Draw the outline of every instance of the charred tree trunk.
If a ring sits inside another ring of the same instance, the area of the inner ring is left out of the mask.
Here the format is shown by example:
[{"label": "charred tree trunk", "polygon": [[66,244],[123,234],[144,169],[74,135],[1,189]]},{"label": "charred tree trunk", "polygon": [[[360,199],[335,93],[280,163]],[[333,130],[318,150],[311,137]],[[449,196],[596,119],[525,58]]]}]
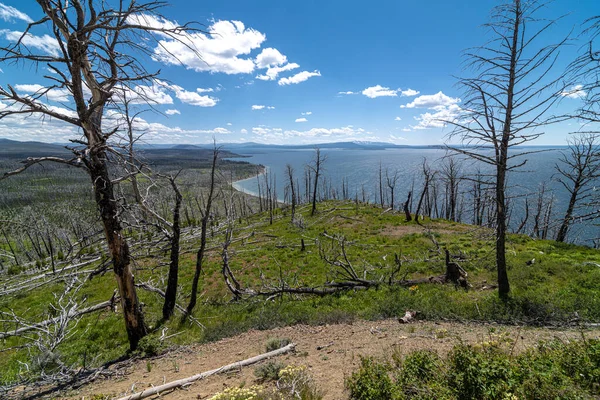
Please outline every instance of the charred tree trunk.
[{"label": "charred tree trunk", "polygon": [[170,178],[171,185],[175,194],[175,205],[173,211],[173,216],[172,235],[170,239],[171,244],[170,253],[170,261],[168,278],[166,291],[165,292],[165,300],[163,306],[163,319],[167,320],[173,315],[176,304],[176,300],[178,281],[179,259],[180,237],[181,230],[180,227],[180,212],[182,200],[182,196],[175,182],[175,178]]},{"label": "charred tree trunk", "polygon": [[92,180],[96,203],[98,207],[103,225],[108,247],[112,258],[114,271],[118,286],[121,304],[131,351],[136,349],[139,342],[147,333],[143,315],[136,291],[134,279],[130,264],[131,259],[129,247],[126,239],[123,234],[119,216],[118,207],[108,169],[106,155],[103,150],[97,150],[90,157],[88,164],[89,173]]},{"label": "charred tree trunk", "polygon": [[291,220],[293,223],[295,219],[296,203],[296,194],[293,173],[294,175],[294,170],[292,166],[290,164],[286,164],[286,169],[288,176],[291,194]]},{"label": "charred tree trunk", "polygon": [[312,202],[311,215],[312,217],[316,213],[316,209],[317,195],[319,178],[323,161],[324,161],[319,148],[316,148],[315,151],[314,166],[311,166],[311,168],[314,173],[314,177],[312,197]]},{"label": "charred tree trunk", "polygon": [[468,282],[467,278],[468,274],[460,265],[450,260],[450,256],[449,251],[445,248],[445,263],[446,267],[445,280],[448,282],[453,282],[456,286],[460,286],[467,289],[471,286]]},{"label": "charred tree trunk", "polygon": [[[505,198],[506,159],[506,150],[503,149],[502,163],[498,164],[496,180],[496,254],[497,274],[499,294],[501,298],[506,298],[510,290],[510,286],[507,273],[506,254],[506,211],[505,207],[506,203]],[[506,135],[507,139],[508,141],[508,135]]]},{"label": "charred tree trunk", "polygon": [[207,239],[208,222],[210,217],[211,209],[215,187],[216,184],[215,179],[217,162],[219,154],[219,149],[215,146],[212,159],[210,184],[209,193],[206,200],[205,207],[201,210],[202,214],[200,246],[197,252],[195,271],[192,283],[192,287],[190,301],[186,309],[187,315],[191,314],[197,302],[198,281],[201,273],[205,254]]},{"label": "charred tree trunk", "polygon": [[409,206],[411,199],[412,195],[412,191],[410,191],[407,199],[403,206],[404,211],[406,220],[408,222],[410,222],[412,219],[410,211]]}]

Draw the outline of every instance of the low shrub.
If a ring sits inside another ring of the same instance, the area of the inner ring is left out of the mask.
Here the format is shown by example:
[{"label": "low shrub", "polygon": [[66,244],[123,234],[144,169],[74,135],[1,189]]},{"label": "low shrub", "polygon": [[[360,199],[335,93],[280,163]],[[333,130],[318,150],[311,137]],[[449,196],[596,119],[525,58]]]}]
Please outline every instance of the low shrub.
[{"label": "low shrub", "polygon": [[585,340],[570,342],[555,341],[540,343],[537,347],[518,355],[512,354],[512,346],[499,335],[491,335],[490,340],[473,345],[458,343],[445,359],[433,351],[422,350],[413,352],[404,357],[397,352],[392,355],[393,363],[378,361],[371,358],[362,358],[360,368],[347,379],[346,383],[351,399],[480,399],[486,400],[523,399],[549,400],[554,399],[586,399],[597,398],[600,393],[600,340]]},{"label": "low shrub", "polygon": [[396,398],[396,388],[389,375],[389,364],[379,362],[373,358],[369,357],[365,357],[361,359],[361,364],[359,370],[353,373],[346,383],[346,386],[350,393],[350,399],[355,400],[388,400]]},{"label": "low shrub", "polygon": [[266,351],[268,352],[276,350],[281,348],[291,343],[291,340],[288,338],[271,338],[267,340],[266,347]]},{"label": "low shrub", "polygon": [[278,379],[280,371],[286,366],[280,362],[274,361],[270,361],[261,365],[254,370],[254,374],[259,380],[263,382],[268,381],[274,381]]}]

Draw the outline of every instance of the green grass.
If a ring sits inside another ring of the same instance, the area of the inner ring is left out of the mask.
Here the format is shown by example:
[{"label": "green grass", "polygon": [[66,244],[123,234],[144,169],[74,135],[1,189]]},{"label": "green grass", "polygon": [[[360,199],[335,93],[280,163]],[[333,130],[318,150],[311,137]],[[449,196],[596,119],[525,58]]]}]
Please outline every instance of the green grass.
[{"label": "green grass", "polygon": [[[439,244],[454,253],[463,252],[468,258],[460,264],[468,271],[474,290],[466,292],[447,285],[424,284],[412,289],[386,286],[366,291],[349,291],[325,297],[286,296],[268,301],[233,301],[222,279],[220,251],[223,233],[216,233],[209,238],[209,254],[200,282],[200,299],[193,316],[205,327],[181,322],[178,316],[157,328],[163,301],[154,294],[138,290],[149,326],[156,329],[147,340],[153,352],[163,329],[168,328],[166,336],[181,332],[160,344],[159,349],[175,345],[204,342],[234,335],[250,329],[266,329],[299,323],[316,324],[350,322],[357,318],[373,320],[403,315],[407,309],[418,310],[420,318],[434,320],[438,319],[491,321],[534,324],[564,323],[574,318],[576,312],[583,321],[600,321],[600,252],[589,248],[531,239],[522,235],[509,236],[507,256],[512,290],[509,302],[500,301],[495,290],[476,290],[495,281],[492,233],[484,229],[440,220],[425,223]],[[390,272],[394,265],[394,254],[398,254],[403,262],[399,277],[415,278],[443,274],[444,258],[436,249],[428,233],[414,222],[406,223],[402,214],[382,213],[381,209],[371,205],[358,205],[351,202],[327,202],[319,204],[317,215],[310,218],[308,206],[300,207],[304,228],[291,224],[286,210],[277,210],[274,223],[269,225],[266,213],[246,218],[234,229],[234,240],[229,250],[231,269],[244,287],[258,287],[266,281],[275,286],[282,276],[289,284],[307,286],[323,285],[326,281],[338,279],[335,270],[320,257],[319,246],[331,257],[339,250],[339,241],[329,237],[345,237],[348,256],[359,274],[371,279]],[[76,334],[57,348],[59,356],[70,365],[93,367],[127,354],[127,342],[121,315],[106,311],[83,317],[75,328]],[[49,305],[65,285],[57,283],[36,290],[0,298],[0,311],[10,310],[32,321],[44,320],[52,313]],[[0,384],[35,375],[35,371],[26,374],[18,361],[26,362],[30,356],[27,349],[14,348],[29,342],[23,338],[10,338],[0,344]],[[86,297],[88,306],[109,299],[116,285],[110,271],[85,283],[76,298]],[[159,265],[167,255],[135,259],[136,281],[148,281],[163,289],[167,270]],[[194,268],[196,243],[184,246],[192,251],[181,255],[179,305],[187,305]],[[525,261],[536,258],[534,266],[526,266]],[[306,242],[306,252],[300,249],[301,238]],[[4,323],[3,330],[15,329],[10,323]]]}]

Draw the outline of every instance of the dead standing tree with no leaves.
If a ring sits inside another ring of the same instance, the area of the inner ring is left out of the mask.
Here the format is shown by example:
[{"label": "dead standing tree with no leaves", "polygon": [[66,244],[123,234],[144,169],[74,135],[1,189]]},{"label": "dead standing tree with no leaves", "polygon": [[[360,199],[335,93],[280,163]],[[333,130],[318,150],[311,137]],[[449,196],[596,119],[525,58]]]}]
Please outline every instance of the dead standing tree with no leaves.
[{"label": "dead standing tree with no leaves", "polygon": [[[0,119],[22,115],[55,119],[75,128],[81,136],[70,140],[78,146],[73,149],[74,156],[71,160],[55,157],[30,158],[17,170],[5,173],[0,179],[22,172],[32,165],[47,162],[55,162],[80,167],[89,174],[117,280],[126,329],[131,349],[135,349],[139,341],[147,332],[134,284],[134,278],[130,264],[130,251],[127,240],[123,233],[111,168],[111,154],[116,151],[112,146],[111,137],[118,131],[119,127],[108,127],[104,120],[106,111],[120,109],[122,93],[134,91],[135,84],[154,84],[158,73],[147,71],[140,60],[152,52],[147,39],[155,42],[161,39],[177,40],[194,51],[193,47],[184,34],[198,30],[189,25],[166,24],[159,11],[166,3],[155,1],[144,3],[119,1],[112,7],[108,2],[71,0],[68,4],[60,0],[37,0],[43,16],[29,25],[16,42],[1,46],[0,62],[29,64],[40,70],[48,69],[55,73],[45,77],[48,84],[33,95],[21,95],[11,86],[0,88],[0,99],[9,105],[0,112]],[[39,27],[46,27],[56,41],[56,51],[48,53],[26,45],[29,34]],[[44,98],[54,89],[67,91],[73,109],[64,111],[44,104]]]},{"label": "dead standing tree with no leaves", "polygon": [[467,68],[474,73],[472,77],[461,78],[459,82],[464,91],[463,114],[446,122],[455,128],[448,139],[459,139],[462,146],[452,146],[451,150],[489,165],[495,170],[491,183],[495,196],[496,262],[499,296],[506,299],[510,289],[507,271],[506,252],[507,210],[506,187],[508,173],[524,165],[527,160],[523,158],[533,151],[520,151],[514,148],[539,138],[546,126],[564,119],[549,116],[549,111],[559,99],[567,86],[563,74],[555,74],[555,65],[561,48],[567,42],[566,38],[555,44],[543,43],[544,34],[551,30],[557,21],[538,19],[537,15],[545,4],[535,0],[509,0],[493,9],[491,21],[485,26],[489,29],[491,40],[484,45],[466,52]]}]

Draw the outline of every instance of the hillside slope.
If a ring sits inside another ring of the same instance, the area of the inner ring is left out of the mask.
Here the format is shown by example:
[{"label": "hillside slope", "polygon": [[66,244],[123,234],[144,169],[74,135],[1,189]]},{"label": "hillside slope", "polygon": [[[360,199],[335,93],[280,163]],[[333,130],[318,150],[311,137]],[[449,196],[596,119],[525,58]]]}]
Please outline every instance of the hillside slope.
[{"label": "hillside slope", "polygon": [[[460,340],[466,343],[481,343],[493,337],[504,337],[515,340],[514,349],[515,353],[523,351],[543,340],[559,339],[565,341],[581,338],[582,331],[577,329],[526,328],[493,324],[468,324],[419,321],[413,324],[401,325],[395,320],[356,321],[351,324],[339,324],[320,326],[299,325],[262,331],[253,330],[240,335],[213,343],[177,348],[159,357],[138,361],[108,380],[102,380],[64,395],[66,399],[78,399],[104,396],[111,398],[132,393],[206,371],[265,352],[265,345],[270,338],[287,338],[297,344],[296,353],[278,357],[277,361],[287,365],[305,365],[318,386],[324,392],[326,400],[348,399],[348,393],[344,391],[344,380],[360,366],[360,357],[367,356],[389,359],[392,351],[407,354],[415,350],[433,350],[444,356]],[[265,361],[260,364],[222,375],[217,375],[195,383],[185,389],[163,394],[162,399],[205,399],[228,387],[250,386],[259,382],[254,373],[255,369],[269,362]],[[600,338],[600,330],[587,330],[583,332],[587,338]]]}]

